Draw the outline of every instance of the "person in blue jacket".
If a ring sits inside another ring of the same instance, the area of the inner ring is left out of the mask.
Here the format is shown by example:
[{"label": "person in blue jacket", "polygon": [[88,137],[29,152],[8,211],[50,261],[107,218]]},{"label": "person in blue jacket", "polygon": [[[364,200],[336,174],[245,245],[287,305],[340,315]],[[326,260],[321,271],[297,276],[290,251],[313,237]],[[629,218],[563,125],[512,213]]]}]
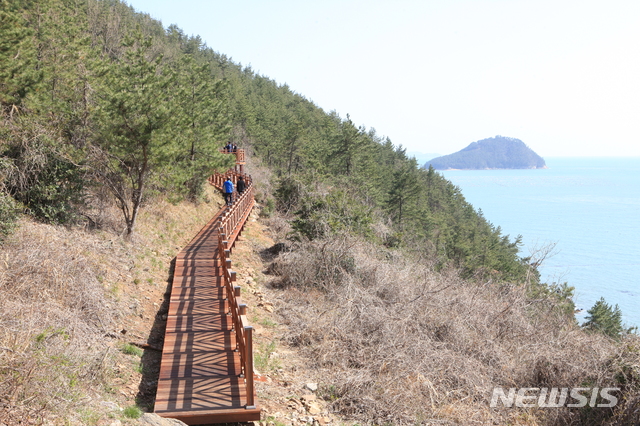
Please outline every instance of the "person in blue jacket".
[{"label": "person in blue jacket", "polygon": [[234,185],[230,177],[224,182],[223,186],[226,206],[227,205],[231,205],[233,201],[233,197]]}]

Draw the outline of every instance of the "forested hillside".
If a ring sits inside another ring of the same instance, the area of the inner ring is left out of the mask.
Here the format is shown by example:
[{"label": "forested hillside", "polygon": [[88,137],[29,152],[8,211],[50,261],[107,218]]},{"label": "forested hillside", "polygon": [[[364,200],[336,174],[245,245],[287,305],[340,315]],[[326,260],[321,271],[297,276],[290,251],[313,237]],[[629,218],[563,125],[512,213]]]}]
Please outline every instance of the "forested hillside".
[{"label": "forested hillside", "polygon": [[[528,386],[572,386],[584,379],[599,386],[614,383],[622,370],[632,382],[640,377],[620,349],[615,367],[609,362],[615,343],[580,331],[573,316],[572,288],[565,283],[541,283],[536,268],[547,252],[524,258],[519,251],[520,238],[505,235],[465,201],[459,189],[432,168],[422,169],[399,144],[333,111],[326,112],[292,89],[235,62],[194,36],[187,36],[176,26],[167,27],[117,0],[0,0],[0,178],[0,230],[6,239],[25,215],[43,223],[89,232],[110,232],[123,238],[123,244],[135,237],[139,214],[160,200],[176,203],[186,200],[197,204],[204,199],[206,179],[213,171],[227,169],[233,161],[218,150],[229,141],[247,150],[255,169],[262,217],[271,221],[282,242],[280,253],[271,266],[274,289],[312,290],[326,305],[310,306],[307,313],[291,308],[286,321],[305,325],[294,333],[288,343],[308,349],[309,359],[337,377],[325,394],[336,410],[365,422],[416,423],[421,415],[436,416],[436,407],[452,406],[467,399],[484,404],[482,390],[490,384]],[[397,385],[408,373],[417,377],[408,388],[425,405],[420,415],[402,394],[386,394],[385,386]],[[383,358],[404,347],[403,369],[390,373]],[[407,366],[427,352],[437,361],[413,370]],[[405,334],[421,336],[410,341],[394,341],[397,329],[387,329],[395,321]],[[567,409],[553,418],[568,422],[583,415]],[[523,348],[530,342],[546,347],[537,358]],[[330,349],[321,343],[352,351],[333,361]],[[338,371],[360,371],[357,387]],[[106,213],[114,205],[121,219],[115,226]],[[614,413],[585,413],[598,421]],[[333,319],[323,313],[352,309]],[[466,366],[453,373],[446,362]],[[442,380],[429,375],[440,368]],[[393,406],[395,411],[380,413],[380,408]],[[354,326],[353,334],[339,332]],[[488,308],[475,306],[481,300]]]},{"label": "forested hillside", "polygon": [[[274,194],[280,208],[296,214],[295,228],[299,236],[310,239],[332,232],[347,230],[374,238],[389,247],[405,246],[436,256],[441,264],[452,263],[463,268],[467,275],[494,271],[506,279],[523,278],[530,270],[518,256],[519,239],[505,237],[466,202],[458,189],[432,170],[421,170],[397,144],[333,112],[327,113],[290,89],[235,63],[203,44],[199,38],[185,36],[177,26],[167,28],[117,1],[74,2],[58,0],[23,2],[4,0],[2,28],[3,51],[0,82],[4,124],[2,128],[3,212],[10,217],[17,205],[41,220],[57,223],[89,222],[99,227],[100,215],[94,197],[108,197],[121,208],[125,233],[132,234],[139,209],[157,193],[173,199],[198,198],[205,178],[214,169],[228,167],[228,162],[216,151],[229,140],[254,152],[278,177]],[[371,228],[375,217],[384,217],[390,228],[384,235],[374,235]],[[11,217],[4,224],[10,228]]]}]

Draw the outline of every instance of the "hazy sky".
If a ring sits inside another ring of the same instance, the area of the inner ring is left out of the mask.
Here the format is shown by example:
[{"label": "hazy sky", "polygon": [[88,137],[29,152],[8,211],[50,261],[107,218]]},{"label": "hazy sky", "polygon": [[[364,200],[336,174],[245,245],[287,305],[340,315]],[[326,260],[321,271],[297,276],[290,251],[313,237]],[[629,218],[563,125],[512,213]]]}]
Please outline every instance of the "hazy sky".
[{"label": "hazy sky", "polygon": [[348,113],[356,124],[371,128],[411,151],[446,154],[460,150],[472,142],[497,135],[519,138],[541,156],[640,156],[640,0],[316,0],[126,0],[134,8],[162,21],[165,27],[174,23],[188,35],[200,35],[210,48],[295,91],[327,111],[335,110],[344,118]]}]

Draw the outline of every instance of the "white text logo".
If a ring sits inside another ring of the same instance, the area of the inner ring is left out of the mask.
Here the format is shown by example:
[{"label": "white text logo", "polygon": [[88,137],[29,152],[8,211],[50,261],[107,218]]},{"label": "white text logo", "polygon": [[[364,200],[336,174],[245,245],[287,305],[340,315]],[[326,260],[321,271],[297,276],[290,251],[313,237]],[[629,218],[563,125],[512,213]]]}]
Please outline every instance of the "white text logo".
[{"label": "white text logo", "polygon": [[494,388],[492,397],[490,407],[494,408],[498,406],[499,402],[506,407],[530,408],[535,407],[545,408],[558,407],[583,407],[587,405],[600,408],[613,407],[617,404],[618,398],[611,393],[621,390],[617,388],[518,388],[509,388],[506,393],[504,388]]}]

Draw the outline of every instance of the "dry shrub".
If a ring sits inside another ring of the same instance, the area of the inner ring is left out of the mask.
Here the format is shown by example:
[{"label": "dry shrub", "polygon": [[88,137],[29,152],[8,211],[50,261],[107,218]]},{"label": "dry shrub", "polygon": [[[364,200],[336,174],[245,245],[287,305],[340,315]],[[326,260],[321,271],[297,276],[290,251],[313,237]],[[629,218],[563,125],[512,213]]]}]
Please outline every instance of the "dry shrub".
[{"label": "dry shrub", "polygon": [[[393,252],[354,238],[336,237],[299,246],[280,254],[271,267],[274,274],[273,287],[287,289],[274,296],[282,299],[280,312],[289,328],[289,343],[301,348],[322,380],[324,395],[338,412],[370,424],[407,424],[436,419],[464,422],[514,421],[517,409],[489,408],[493,387],[545,387],[612,386],[615,371],[620,369],[609,362],[613,357],[623,357],[621,349],[602,335],[585,333],[546,300],[530,300],[523,286],[489,282],[480,283],[461,280],[455,270],[435,272],[427,266],[419,265]],[[566,408],[533,412],[548,424],[574,423],[581,415]]]},{"label": "dry shrub", "polygon": [[17,232],[5,244],[1,252],[0,267],[0,373],[0,394],[11,404],[29,404],[42,410],[82,403],[82,386],[103,381],[109,350],[99,343],[103,335],[113,329],[113,322],[118,313],[105,304],[105,290],[96,277],[105,275],[94,255],[104,250],[95,246],[96,240],[79,231],[73,232],[63,228],[24,221]]},{"label": "dry shrub", "polygon": [[88,409],[107,418],[109,409],[103,402],[118,398],[107,389],[122,385],[122,375],[132,368],[130,358],[118,350],[126,341],[145,338],[153,323],[152,302],[165,291],[171,259],[217,212],[223,199],[211,186],[207,191],[207,199],[213,201],[195,206],[189,203],[172,204],[156,198],[141,211],[136,232],[131,239],[122,239],[122,214],[110,204],[98,205],[92,215],[94,226],[90,230],[47,225],[22,219],[17,230],[0,248],[0,424],[14,424],[22,417],[38,418],[45,421],[58,417],[65,424],[71,424]]}]

